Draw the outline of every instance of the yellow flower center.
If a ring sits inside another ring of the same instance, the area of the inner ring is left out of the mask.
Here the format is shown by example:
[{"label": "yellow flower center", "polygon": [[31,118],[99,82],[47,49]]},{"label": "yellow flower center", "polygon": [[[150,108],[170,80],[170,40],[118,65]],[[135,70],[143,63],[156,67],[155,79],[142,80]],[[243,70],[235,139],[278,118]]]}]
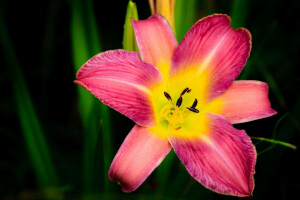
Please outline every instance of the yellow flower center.
[{"label": "yellow flower center", "polygon": [[160,125],[164,125],[164,124],[168,126],[168,129],[178,130],[180,129],[182,124],[186,121],[190,113],[190,112],[199,113],[199,110],[196,109],[197,103],[197,99],[195,99],[193,104],[189,107],[181,107],[183,100],[183,95],[191,92],[191,89],[187,88],[185,88],[181,93],[175,104],[172,103],[172,99],[170,95],[166,92],[164,92],[164,96],[169,100],[168,104],[162,107],[158,116]]},{"label": "yellow flower center", "polygon": [[195,78],[196,73],[192,68],[170,78],[165,78],[166,80],[162,83],[153,86],[151,90],[151,97],[153,109],[155,114],[156,126],[150,128],[155,135],[159,137],[166,138],[170,136],[190,139],[209,132],[209,120],[207,117],[208,112],[218,114],[221,112],[223,103],[219,98],[209,102],[208,98],[210,86],[210,78],[209,73],[203,72]]}]

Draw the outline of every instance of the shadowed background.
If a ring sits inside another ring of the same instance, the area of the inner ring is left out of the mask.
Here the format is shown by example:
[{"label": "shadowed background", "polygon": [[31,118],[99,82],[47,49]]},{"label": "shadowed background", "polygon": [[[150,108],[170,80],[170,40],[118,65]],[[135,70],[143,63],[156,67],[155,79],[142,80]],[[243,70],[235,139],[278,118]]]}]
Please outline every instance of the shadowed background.
[{"label": "shadowed background", "polygon": [[[204,188],[191,177],[172,151],[162,163],[136,192],[129,194],[122,193],[118,185],[109,181],[107,177],[108,169],[113,158],[125,137],[134,125],[132,121],[106,106],[73,83],[77,69],[92,56],[102,51],[122,48],[123,28],[128,0],[114,1],[70,0],[14,1],[2,0],[0,4],[0,89],[1,93],[0,106],[0,199],[186,199],[238,199],[234,197],[220,195]],[[234,126],[240,129],[245,129],[249,136],[271,138],[287,142],[299,146],[300,142],[300,78],[296,71],[299,65],[300,23],[298,15],[300,8],[300,3],[296,1],[285,2],[280,0],[250,1],[193,0],[189,1],[177,0],[175,11],[176,36],[181,39],[186,31],[200,18],[213,13],[224,13],[231,16],[233,28],[244,27],[251,31],[253,44],[250,57],[239,79],[260,80],[268,83],[270,88],[270,99],[272,106],[279,113],[272,117]],[[252,199],[292,199],[300,190],[299,151],[268,143],[253,140],[258,152],[255,179],[256,185]],[[147,19],[151,13],[147,0],[136,0],[139,19]]]}]

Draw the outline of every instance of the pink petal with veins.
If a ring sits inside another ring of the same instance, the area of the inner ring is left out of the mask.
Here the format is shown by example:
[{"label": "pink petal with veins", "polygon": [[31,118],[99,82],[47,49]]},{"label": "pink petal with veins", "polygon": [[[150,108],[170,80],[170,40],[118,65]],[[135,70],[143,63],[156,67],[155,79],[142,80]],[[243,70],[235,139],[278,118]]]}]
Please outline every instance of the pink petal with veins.
[{"label": "pink petal with veins", "polygon": [[121,186],[122,191],[127,192],[131,192],[137,189],[151,173],[162,161],[165,157],[171,150],[171,146],[166,138],[161,138],[155,135],[150,128],[143,127],[138,125],[135,125],[126,138],[117,153],[113,161],[109,170],[109,179],[113,181],[118,182]]},{"label": "pink petal with veins", "polygon": [[209,79],[210,84],[209,87],[208,101],[220,95],[224,90],[230,86],[233,80],[237,78],[246,63],[250,53],[251,45],[251,34],[245,29],[241,28],[234,30],[230,25],[230,19],[227,15],[219,14],[214,14],[198,21],[187,33],[175,52],[172,63],[170,74],[173,76],[186,70],[191,68],[195,68],[195,75],[200,77],[203,72],[208,72],[210,76]]},{"label": "pink petal with veins", "polygon": [[125,115],[138,124],[146,126],[154,126],[155,122],[152,104],[150,99],[152,86],[161,82],[162,81],[162,77],[160,73],[153,65],[141,62],[137,53],[121,50],[115,50],[101,53],[93,57],[81,67],[77,74],[77,80],[74,82],[85,88],[106,104]]},{"label": "pink petal with veins", "polygon": [[157,67],[159,67],[160,62],[167,62],[171,63],[171,59],[178,44],[173,31],[167,21],[162,15],[156,14],[145,20],[141,20],[137,21],[132,20],[132,24],[134,29],[135,34],[137,43],[141,57],[144,62],[150,63]]},{"label": "pink petal with veins", "polygon": [[234,81],[232,85],[221,95],[217,98],[220,98],[223,106],[222,110],[220,114],[224,117],[231,123],[239,123],[246,122],[271,116],[277,113],[276,111],[271,108],[270,99],[269,101],[268,95],[269,89],[267,84],[263,82],[257,81]]},{"label": "pink petal with veins", "polygon": [[254,186],[253,176],[256,159],[256,152],[251,140],[245,131],[236,129],[225,119],[217,115],[209,114],[208,116],[210,120],[210,131],[207,133],[199,133],[199,137],[193,138],[179,138],[170,136],[169,140],[175,152],[185,166],[188,172],[198,181],[208,188],[219,193],[238,196],[251,196]]}]

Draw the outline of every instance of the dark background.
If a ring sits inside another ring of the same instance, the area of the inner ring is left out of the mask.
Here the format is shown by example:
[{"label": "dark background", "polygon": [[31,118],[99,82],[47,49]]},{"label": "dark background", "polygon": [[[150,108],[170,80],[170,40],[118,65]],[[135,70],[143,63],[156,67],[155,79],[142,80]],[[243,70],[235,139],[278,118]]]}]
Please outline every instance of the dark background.
[{"label": "dark background", "polygon": [[[0,160],[0,199],[79,199],[83,198],[98,199],[237,199],[237,197],[220,195],[203,188],[200,184],[193,180],[172,152],[167,158],[172,164],[166,184],[161,184],[159,174],[155,171],[137,191],[131,194],[123,194],[117,184],[109,182],[102,164],[113,160],[102,155],[102,147],[100,130],[96,150],[92,152],[95,159],[95,178],[93,188],[87,191],[83,188],[85,184],[83,174],[85,132],[81,124],[77,91],[78,86],[73,83],[75,76],[71,26],[73,0],[17,1],[2,0],[0,6],[1,34],[9,36],[1,40],[0,63],[1,68],[0,77]],[[242,26],[251,32],[253,45],[249,61],[239,79],[260,80],[268,83],[270,87],[270,99],[272,107],[279,113],[272,117],[235,126],[240,129],[245,129],[250,136],[272,138],[299,146],[300,114],[300,87],[299,68],[300,22],[299,17],[300,1],[261,0],[247,1],[246,7],[239,11],[245,18]],[[271,144],[253,141],[259,154],[255,174],[256,185],[252,199],[292,199],[296,198],[300,190],[299,151],[277,145],[268,150]],[[36,170],[32,163],[20,118],[20,109],[17,105],[12,80],[20,75],[13,66],[18,66],[23,77],[48,147],[58,179],[58,184],[44,187],[38,183]],[[103,51],[122,48],[123,28],[128,0],[108,1],[92,1],[92,7]],[[109,108],[111,121],[112,141],[110,148],[113,157],[134,123]],[[235,1],[199,0],[197,4],[197,20],[211,13],[225,13],[231,15]],[[140,19],[145,19],[151,14],[147,0],[136,1]],[[157,170],[162,170],[166,165],[164,161]]]}]

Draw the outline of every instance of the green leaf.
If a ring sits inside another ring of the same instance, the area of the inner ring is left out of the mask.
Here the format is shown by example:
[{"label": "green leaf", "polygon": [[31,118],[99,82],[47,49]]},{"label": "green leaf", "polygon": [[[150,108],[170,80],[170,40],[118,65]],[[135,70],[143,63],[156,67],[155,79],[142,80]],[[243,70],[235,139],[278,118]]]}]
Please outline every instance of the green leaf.
[{"label": "green leaf", "polygon": [[137,8],[135,3],[130,0],[128,3],[126,14],[124,27],[123,40],[122,45],[123,43],[123,49],[130,51],[134,51],[138,52],[137,44],[136,43],[134,31],[131,22],[131,18],[135,20],[138,20],[138,13]]},{"label": "green leaf", "polygon": [[182,0],[176,0],[175,5],[174,19],[175,25],[175,29],[176,37],[178,41],[179,44],[182,39],[187,32],[193,25],[197,20],[196,16],[197,8],[197,1],[195,0],[188,0],[190,1]]}]

